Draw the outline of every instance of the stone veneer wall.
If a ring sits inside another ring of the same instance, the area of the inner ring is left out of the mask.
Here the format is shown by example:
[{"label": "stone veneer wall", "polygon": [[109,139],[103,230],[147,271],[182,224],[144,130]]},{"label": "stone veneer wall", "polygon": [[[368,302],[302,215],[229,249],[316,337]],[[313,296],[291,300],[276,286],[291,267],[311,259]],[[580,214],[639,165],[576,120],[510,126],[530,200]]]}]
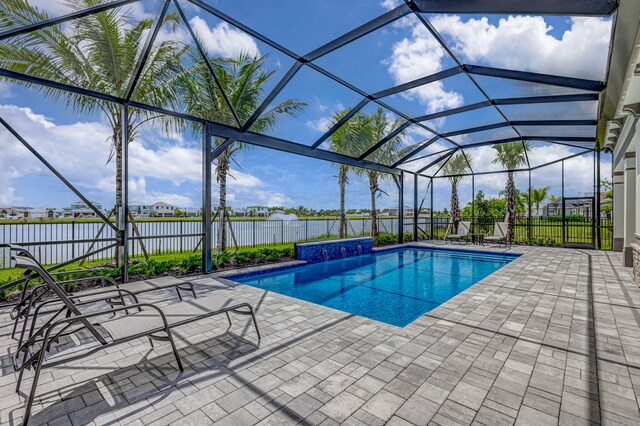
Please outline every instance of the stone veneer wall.
[{"label": "stone veneer wall", "polygon": [[[322,262],[326,260],[335,260],[359,255],[372,253],[373,249],[373,242],[372,238],[354,238],[349,239],[326,241],[322,241],[306,243],[299,243],[295,245],[296,260],[303,260],[309,263],[315,263]],[[328,259],[325,259],[324,249]]]},{"label": "stone veneer wall", "polygon": [[640,244],[638,241],[638,237],[636,237],[637,244],[630,244],[633,251],[633,273],[636,285],[640,286]]}]

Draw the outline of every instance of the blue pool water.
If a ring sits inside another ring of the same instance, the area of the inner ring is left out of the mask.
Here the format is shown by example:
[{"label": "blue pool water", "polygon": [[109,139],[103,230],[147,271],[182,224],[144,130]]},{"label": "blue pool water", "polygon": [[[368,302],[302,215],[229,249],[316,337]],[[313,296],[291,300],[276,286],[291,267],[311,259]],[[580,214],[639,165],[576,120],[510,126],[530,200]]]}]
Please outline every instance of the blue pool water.
[{"label": "blue pool water", "polygon": [[306,265],[270,272],[242,275],[230,278],[238,282],[379,321],[403,327],[507,264],[518,256],[456,250],[413,248],[403,248],[326,262]]}]

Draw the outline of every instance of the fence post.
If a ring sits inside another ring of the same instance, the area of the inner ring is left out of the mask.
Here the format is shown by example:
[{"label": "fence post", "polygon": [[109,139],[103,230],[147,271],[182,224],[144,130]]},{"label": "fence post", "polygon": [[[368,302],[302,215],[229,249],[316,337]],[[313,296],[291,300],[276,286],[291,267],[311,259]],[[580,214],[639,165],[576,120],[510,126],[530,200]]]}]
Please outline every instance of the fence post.
[{"label": "fence post", "polygon": [[305,241],[308,241],[308,223],[309,219],[307,219],[309,218],[305,219]]},{"label": "fence post", "polygon": [[252,221],[252,246],[255,247],[256,245],[256,221],[254,218]]},{"label": "fence post", "polygon": [[184,252],[183,251],[183,225],[184,219],[181,219],[180,222],[180,243],[180,253]]},{"label": "fence post", "polygon": [[72,245],[72,251],[71,249],[72,254],[72,258],[75,258],[75,221],[72,221],[71,226],[72,242],[71,247]]},{"label": "fence post", "polygon": [[281,243],[284,243],[284,220],[281,220]]}]

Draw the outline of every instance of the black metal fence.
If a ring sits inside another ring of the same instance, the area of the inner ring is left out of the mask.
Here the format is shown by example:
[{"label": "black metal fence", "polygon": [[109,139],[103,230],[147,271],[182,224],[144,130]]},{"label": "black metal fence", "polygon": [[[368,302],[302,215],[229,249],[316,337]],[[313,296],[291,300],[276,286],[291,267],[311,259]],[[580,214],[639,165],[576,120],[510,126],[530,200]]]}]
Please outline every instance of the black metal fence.
[{"label": "black metal fence", "polygon": [[[514,243],[551,246],[563,246],[563,240],[565,244],[588,244],[593,241],[596,249],[600,240],[600,248],[606,250],[612,249],[612,243],[613,227],[611,219],[602,219],[594,223],[590,218],[585,217],[581,219],[573,218],[564,222],[560,218],[552,217],[545,218],[541,217],[520,217],[516,219]],[[418,218],[419,239],[443,239],[452,221],[448,218],[434,218],[432,228],[430,218]],[[493,235],[495,222],[504,222],[504,218],[486,217],[477,217],[472,220],[468,218],[461,219],[472,223],[472,233],[487,235]]]},{"label": "black metal fence", "polygon": [[[112,228],[103,226],[101,222],[72,221],[55,223],[45,221],[29,223],[0,223],[0,243],[12,243],[24,245],[45,264],[55,264],[67,261],[90,251],[105,247],[115,242],[115,234]],[[339,224],[338,219],[326,219],[280,220],[244,220],[227,223],[227,239],[229,247],[252,247],[337,237]],[[203,234],[201,221],[177,220],[153,220],[137,221],[135,227],[130,223],[129,236],[129,253],[134,257],[143,255],[143,246],[149,254],[157,254],[194,251],[200,249],[200,244]],[[371,218],[348,219],[347,237],[371,235]],[[378,228],[382,233],[396,234],[398,230],[397,218],[379,218]],[[114,258],[114,249],[108,249],[89,257],[89,260],[109,260]],[[0,269],[10,267],[10,257],[8,249],[0,249]],[[217,243],[219,222],[214,222],[212,226],[213,244]],[[412,227],[405,225],[405,232],[411,232]]]},{"label": "black metal fence", "polygon": [[[15,243],[27,246],[33,254],[47,264],[61,263],[92,250],[99,249],[115,242],[114,231],[98,222],[70,221],[62,223],[37,222],[33,223],[0,223],[0,243]],[[280,220],[251,220],[235,221],[227,224],[228,246],[246,247],[297,242],[337,237],[338,231],[338,219],[326,219]],[[137,221],[135,228],[131,225],[129,247],[132,257],[143,255],[141,241],[149,254],[157,254],[194,251],[198,249],[202,234],[202,223],[198,221],[177,220]],[[611,249],[612,224],[610,219],[604,219],[593,227],[590,221],[564,223],[544,218],[517,218],[514,243],[530,243],[540,245],[562,245],[564,228],[564,241],[585,242],[591,241],[593,233],[600,231],[603,249]],[[451,218],[434,218],[432,225],[429,217],[418,217],[418,239],[443,239],[451,222]],[[359,218],[348,220],[347,237],[364,236],[371,234],[371,219]],[[504,220],[500,218],[474,218],[472,232],[488,235],[492,234],[495,223]],[[378,218],[378,230],[385,234],[398,234],[398,218]],[[114,257],[113,248],[93,255],[89,260],[108,260]],[[0,248],[0,269],[9,267],[9,251]],[[413,235],[413,217],[405,217],[403,231]],[[218,222],[213,222],[214,246],[218,236]]]}]

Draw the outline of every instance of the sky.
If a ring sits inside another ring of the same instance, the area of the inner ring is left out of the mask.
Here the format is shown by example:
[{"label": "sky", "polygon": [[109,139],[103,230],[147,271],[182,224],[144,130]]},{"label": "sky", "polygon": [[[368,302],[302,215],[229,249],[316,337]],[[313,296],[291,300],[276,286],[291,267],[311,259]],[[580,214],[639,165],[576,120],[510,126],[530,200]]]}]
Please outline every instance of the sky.
[{"label": "sky", "polygon": [[[604,80],[612,22],[610,18],[573,18],[569,17],[425,15],[463,63],[599,80]],[[98,112],[81,113],[68,109],[63,100],[53,100],[36,91],[8,82],[0,82],[0,115],[86,196],[108,207],[114,204],[115,171],[113,162],[108,163],[110,127],[105,116]],[[414,15],[409,15],[315,61],[318,65],[364,91],[375,92],[452,67],[455,63]],[[329,209],[338,207],[337,166],[327,162],[246,145],[234,158],[229,182],[228,204],[236,208],[249,205],[298,206]],[[300,56],[393,8],[397,2],[368,0],[308,2],[281,0],[275,2],[220,0],[208,2],[233,18],[261,32]],[[150,125],[144,125],[130,146],[130,199],[132,203],[168,202],[181,207],[201,206],[201,138],[188,132],[168,135]],[[357,105],[362,96],[307,67],[302,68],[269,107],[292,98],[307,105],[297,117],[282,117],[268,134],[307,145],[313,144],[326,130],[334,112]],[[0,205],[65,206],[78,199],[3,128],[0,132]],[[265,97],[290,67],[294,60],[237,28],[183,1],[187,17],[211,56],[228,57],[244,52],[268,56],[266,67],[274,73],[265,86]],[[386,104],[410,116],[418,116],[486,100],[484,96],[467,76],[462,74],[382,99]],[[591,119],[596,117],[597,101],[567,104],[503,107],[503,111],[510,120],[535,119]],[[476,80],[491,97],[505,97],[576,93],[580,91],[478,76]],[[494,107],[423,123],[441,133],[503,121]],[[565,192],[569,196],[593,192],[593,155],[567,160]],[[582,150],[533,140],[529,158],[532,166],[576,154]],[[366,177],[350,174],[347,190],[347,208],[368,208],[370,197]],[[553,194],[561,194],[560,163],[531,173],[533,187],[551,186]],[[476,172],[498,170],[491,146],[467,149]],[[587,126],[567,128],[520,128],[521,134],[543,136],[549,132],[570,136],[594,135],[594,129]],[[159,0],[143,0],[123,8],[131,22],[155,15]],[[504,188],[504,174],[476,176],[474,188],[494,197]],[[509,127],[452,138],[456,143],[465,144],[516,135]],[[393,182],[386,178],[377,206],[383,208],[397,205],[398,192]],[[449,202],[449,186],[445,179],[435,179],[435,208],[445,208]],[[158,40],[179,39],[189,42],[185,26],[166,27],[161,28]],[[430,132],[412,124],[403,143],[408,146],[430,139]],[[67,12],[61,1],[30,0],[54,16]],[[463,204],[471,200],[471,178],[462,181],[459,195]],[[441,140],[428,147],[418,157],[454,146]],[[434,157],[414,160],[404,168],[412,172],[432,161]],[[412,203],[413,177],[406,176],[405,203]],[[516,174],[516,185],[524,191],[528,184],[528,175]],[[610,176],[610,158],[603,156],[603,176]],[[426,179],[419,180],[419,199],[426,197]],[[377,106],[370,102],[362,111],[373,112]],[[399,118],[391,110],[384,110],[391,120]],[[214,181],[214,201],[219,195]]]}]

